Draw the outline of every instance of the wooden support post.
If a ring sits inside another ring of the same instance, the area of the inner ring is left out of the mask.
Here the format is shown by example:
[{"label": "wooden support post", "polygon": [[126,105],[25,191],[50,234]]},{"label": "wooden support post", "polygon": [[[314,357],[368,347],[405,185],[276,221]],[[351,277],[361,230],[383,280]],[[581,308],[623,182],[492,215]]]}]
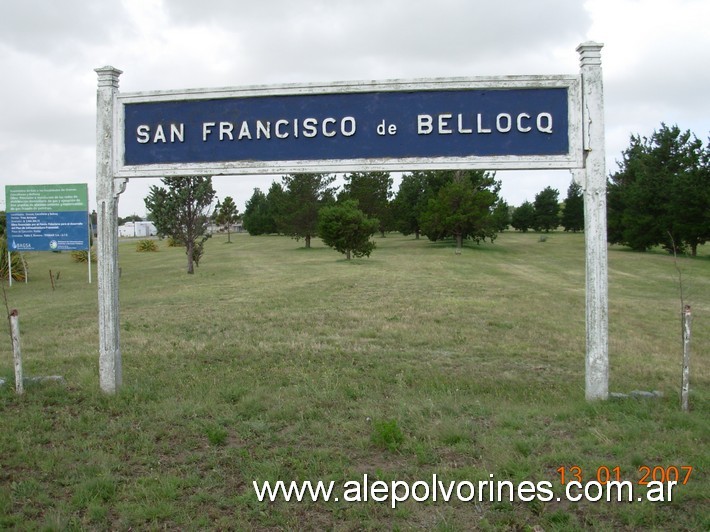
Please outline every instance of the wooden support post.
[{"label": "wooden support post", "polygon": [[585,395],[587,400],[608,399],[608,277],[607,250],[605,146],[602,75],[601,66],[601,43],[588,42],[579,45],[577,50],[580,55],[583,93],[584,168],[584,197],[586,264],[586,332]]},{"label": "wooden support post", "polygon": [[682,374],[681,397],[681,409],[686,412],[689,411],[689,394],[690,390],[689,379],[690,353],[691,329],[692,315],[690,305],[685,305],[682,315],[683,337],[683,353]]},{"label": "wooden support post", "polygon": [[19,314],[17,310],[13,309],[10,313],[9,318],[11,330],[11,337],[12,341],[15,375],[15,383],[16,393],[19,395],[23,394],[24,390],[23,385],[23,376],[22,361],[20,343]]},{"label": "wooden support post", "polygon": [[118,78],[122,72],[110,66],[96,69],[98,76],[97,103],[97,158],[96,191],[98,218],[97,226],[98,282],[99,344],[99,362],[100,384],[102,391],[113,394],[120,388],[122,381],[122,368],[119,335],[118,247],[118,196],[123,190],[125,183],[117,185],[114,178],[114,137],[116,113],[116,101],[118,93]]}]

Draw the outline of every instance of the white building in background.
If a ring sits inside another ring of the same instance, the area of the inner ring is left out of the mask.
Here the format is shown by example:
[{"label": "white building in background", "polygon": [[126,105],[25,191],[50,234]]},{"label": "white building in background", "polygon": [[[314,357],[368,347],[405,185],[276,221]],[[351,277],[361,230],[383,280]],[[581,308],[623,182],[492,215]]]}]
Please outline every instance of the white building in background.
[{"label": "white building in background", "polygon": [[149,221],[141,221],[137,222],[128,222],[118,227],[118,237],[138,237],[143,238],[156,235],[157,231],[153,223]]}]

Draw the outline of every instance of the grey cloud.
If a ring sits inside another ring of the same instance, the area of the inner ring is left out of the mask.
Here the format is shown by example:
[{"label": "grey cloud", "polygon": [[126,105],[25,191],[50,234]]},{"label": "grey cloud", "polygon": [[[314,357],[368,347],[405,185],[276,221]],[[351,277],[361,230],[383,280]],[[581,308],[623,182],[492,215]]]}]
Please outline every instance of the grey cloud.
[{"label": "grey cloud", "polygon": [[292,69],[316,71],[320,69],[328,71],[356,67],[367,68],[373,63],[386,64],[395,72],[418,64],[457,65],[471,63],[483,57],[506,57],[514,53],[557,44],[576,46],[590,26],[589,16],[579,3],[565,0],[549,0],[541,2],[517,2],[513,13],[500,3],[453,0],[428,1],[366,0],[348,3],[316,0],[303,2],[266,1],[250,3],[223,1],[211,1],[208,9],[190,0],[177,0],[166,5],[171,17],[178,22],[201,21],[233,30],[236,39],[260,61],[254,68],[283,70],[286,74]]},{"label": "grey cloud", "polygon": [[121,2],[105,0],[51,0],[4,0],[0,9],[0,42],[9,48],[20,50],[26,53],[55,56],[63,62],[72,59],[71,54],[77,53],[86,44],[95,45],[105,41],[107,35],[115,34],[121,28],[127,28],[127,14]]}]

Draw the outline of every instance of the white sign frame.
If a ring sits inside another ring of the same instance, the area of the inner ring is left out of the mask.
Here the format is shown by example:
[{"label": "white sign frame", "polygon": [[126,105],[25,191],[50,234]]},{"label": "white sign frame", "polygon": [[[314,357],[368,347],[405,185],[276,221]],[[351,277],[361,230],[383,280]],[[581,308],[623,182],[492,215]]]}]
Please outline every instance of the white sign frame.
[{"label": "white sign frame", "polygon": [[[586,42],[576,47],[580,57],[580,74],[576,76],[519,76],[423,80],[268,86],[203,90],[165,91],[119,94],[118,81],[121,71],[110,66],[98,68],[96,179],[98,222],[99,375],[101,389],[107,393],[116,393],[122,385],[122,365],[119,336],[118,239],[118,197],[124,190],[129,178],[198,175],[223,175],[284,173],[458,169],[513,169],[568,168],[583,189],[585,214],[586,322],[585,397],[589,400],[608,399],[608,274],[606,232],[606,184],[604,115],[600,43]],[[569,150],[573,152],[564,162],[553,156],[545,156],[545,160],[527,157],[484,157],[425,160],[378,160],[300,161],[287,161],[252,164],[243,163],[147,165],[128,167],[123,164],[123,110],[126,103],[162,99],[166,101],[178,98],[195,99],[236,95],[303,94],[383,90],[433,90],[445,88],[487,88],[491,90],[518,87],[554,86],[561,83],[568,84],[569,114]]]},{"label": "white sign frame", "polygon": [[[117,129],[115,149],[116,157],[115,178],[147,178],[196,175],[261,175],[311,172],[342,173],[358,171],[399,171],[461,169],[507,170],[526,169],[574,169],[583,167],[582,97],[581,76],[552,75],[548,76],[518,76],[439,78],[431,79],[337,82],[326,84],[294,84],[159,91],[118,94],[116,115]],[[569,152],[564,155],[517,155],[417,158],[299,160],[256,162],[243,161],[211,163],[123,165],[125,145],[125,104],[274,96],[369,93],[374,92],[418,92],[448,90],[483,90],[564,88],[568,89],[567,110]]]}]

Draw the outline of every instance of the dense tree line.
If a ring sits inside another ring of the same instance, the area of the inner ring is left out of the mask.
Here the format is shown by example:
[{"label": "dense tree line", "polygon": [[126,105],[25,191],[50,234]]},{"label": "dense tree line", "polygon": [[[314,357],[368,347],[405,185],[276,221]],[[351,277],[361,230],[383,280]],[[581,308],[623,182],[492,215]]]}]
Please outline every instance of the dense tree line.
[{"label": "dense tree line", "polygon": [[280,233],[306,239],[307,248],[311,237],[317,234],[319,212],[326,207],[346,204],[350,216],[354,208],[361,211],[367,219],[377,221],[376,230],[384,237],[388,231],[397,230],[405,234],[414,234],[416,238],[423,234],[431,240],[454,239],[459,249],[467,238],[476,242],[495,239],[497,233],[509,226],[509,206],[499,198],[500,183],[492,174],[482,171],[426,171],[407,174],[403,176],[398,192],[392,195],[393,180],[388,172],[356,172],[344,176],[345,183],[337,197],[332,186],[333,176],[321,174],[304,174],[284,176],[281,184],[274,182],[267,196],[257,188],[246,204],[243,220],[245,228],[252,234]]},{"label": "dense tree line", "polygon": [[563,203],[559,203],[559,191],[548,186],[536,195],[534,202],[526,201],[518,207],[513,209],[510,224],[514,229],[524,232],[531,230],[548,232],[556,229],[561,225],[565,231],[577,232],[584,229],[584,211],[582,190],[580,185],[572,181],[568,189],[566,198]]},{"label": "dense tree line", "polygon": [[[459,250],[467,239],[478,243],[496,238],[497,233],[510,227],[523,232],[530,230],[549,232],[562,225],[565,231],[581,231],[584,227],[584,203],[581,186],[573,181],[569,187],[564,202],[559,202],[559,191],[548,186],[535,196],[534,202],[527,201],[513,209],[499,197],[501,185],[493,173],[476,170],[448,170],[444,171],[417,171],[403,175],[397,194],[392,191],[393,180],[388,172],[355,172],[344,176],[343,190],[336,194],[335,175],[310,173],[288,175],[273,183],[265,195],[258,187],[248,201],[242,218],[245,229],[252,235],[278,233],[304,240],[308,249],[314,236],[320,236],[324,242],[347,256],[369,256],[375,245],[369,238],[377,231],[383,236],[392,229],[419,239],[423,234],[431,240],[454,239]],[[649,137],[632,136],[630,146],[623,152],[618,171],[609,177],[607,195],[608,241],[643,251],[659,245],[670,251],[688,251],[696,256],[698,246],[710,240],[710,151],[690,132],[663,125]],[[195,176],[184,178],[163,178],[165,188],[152,186],[145,204],[160,236],[169,236],[185,245],[190,274],[200,258],[208,235],[209,210],[215,196],[210,177]],[[213,221],[228,228],[240,215],[232,197],[227,197],[215,210]],[[0,219],[0,235],[4,233],[3,215]],[[135,215],[121,221],[140,219]]]},{"label": "dense tree line", "polygon": [[[548,232],[563,227],[565,231],[578,232],[584,230],[584,202],[581,185],[572,181],[562,202],[558,190],[547,186],[533,198],[514,209],[499,197],[500,183],[491,172],[479,171],[444,171],[416,171],[403,175],[397,193],[392,192],[393,181],[388,172],[356,172],[345,176],[343,189],[336,194],[333,176],[324,174],[302,174],[283,177],[281,183],[274,182],[266,195],[257,188],[247,203],[243,219],[245,228],[252,234],[280,233],[304,239],[308,248],[312,236],[319,235],[327,224],[332,233],[333,220],[359,219],[354,210],[363,213],[367,232],[373,227],[371,220],[377,220],[376,230],[383,236],[392,229],[419,239],[422,234],[431,240],[453,239],[459,249],[467,239],[476,242],[495,239],[497,233],[510,227],[525,233],[530,230]],[[608,241],[641,250],[660,245],[668,249],[687,250],[695,255],[698,246],[710,239],[710,177],[708,173],[708,148],[690,133],[664,126],[649,138],[632,136],[630,147],[624,152],[619,171],[610,176],[608,191]],[[330,223],[319,226],[319,212],[335,204],[344,208],[337,216],[329,211]]]},{"label": "dense tree line", "polygon": [[452,237],[456,242],[457,249],[461,248],[464,240],[469,239],[479,243],[487,239],[493,241],[499,231],[504,230],[509,225],[508,206],[499,198],[500,184],[492,173],[476,170],[428,171],[414,172],[403,176],[399,189],[392,203],[392,214],[395,229],[406,235],[413,233],[418,240],[421,234],[434,241]]},{"label": "dense tree line", "polygon": [[[710,150],[691,131],[682,131],[676,126],[663,125],[648,138],[632,134],[629,146],[622,154],[618,170],[609,177],[607,191],[607,209],[608,243],[626,245],[639,252],[659,246],[671,252],[688,252],[696,256],[698,246],[710,240]],[[584,227],[584,210],[582,188],[572,181],[563,204],[558,201],[558,191],[548,187],[536,195],[534,202],[527,201],[512,211],[511,226],[519,231],[550,231],[561,225],[568,231],[581,231]]]}]

